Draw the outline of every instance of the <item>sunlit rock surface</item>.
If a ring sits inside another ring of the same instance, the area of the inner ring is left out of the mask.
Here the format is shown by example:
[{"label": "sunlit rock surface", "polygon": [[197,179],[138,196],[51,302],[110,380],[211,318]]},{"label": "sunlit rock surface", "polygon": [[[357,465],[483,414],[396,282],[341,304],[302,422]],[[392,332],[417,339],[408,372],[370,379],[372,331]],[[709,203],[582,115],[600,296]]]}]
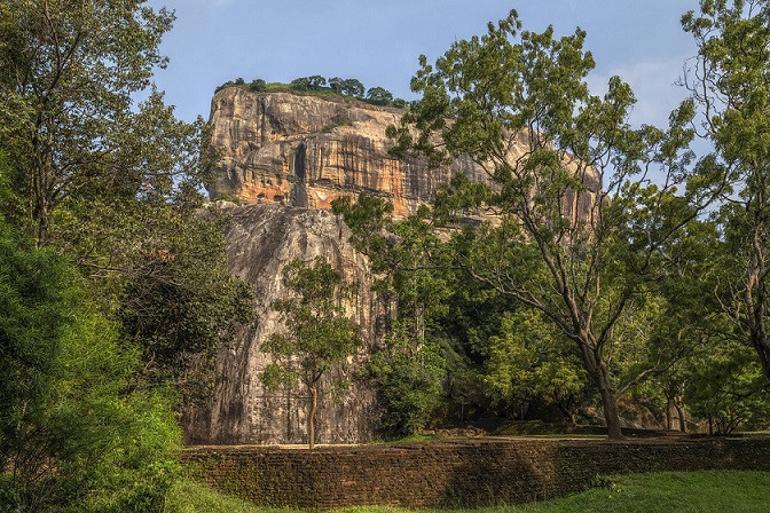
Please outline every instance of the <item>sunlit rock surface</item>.
[{"label": "sunlit rock surface", "polygon": [[356,284],[353,299],[347,306],[347,314],[362,327],[365,344],[360,356],[353,359],[343,368],[334,370],[347,375],[350,387],[336,397],[322,395],[317,421],[318,440],[322,442],[361,441],[370,439],[373,435],[374,410],[373,395],[354,377],[360,358],[369,352],[381,330],[382,308],[370,288],[371,278],[365,257],[353,250],[348,241],[348,230],[344,223],[328,210],[295,208],[276,205],[255,205],[226,208],[234,219],[229,232],[228,261],[233,273],[254,286],[257,296],[253,325],[244,331],[228,346],[221,349],[217,362],[215,390],[208,408],[201,408],[186,419],[188,441],[202,443],[304,443],[306,439],[305,393],[301,389],[293,393],[267,391],[260,381],[260,372],[271,359],[260,350],[260,343],[281,328],[277,313],[270,308],[274,301],[286,295],[281,271],[292,259],[299,258],[309,261],[321,254],[351,283]]},{"label": "sunlit rock surface", "polygon": [[[302,395],[267,392],[259,381],[259,373],[270,360],[260,349],[261,342],[281,328],[271,307],[274,300],[285,296],[281,270],[294,258],[309,260],[323,254],[348,280],[356,283],[358,293],[348,308],[350,315],[362,326],[367,346],[344,370],[351,378],[373,345],[377,345],[387,313],[385,302],[373,294],[366,259],[350,246],[346,226],[328,210],[334,198],[366,192],[390,199],[398,216],[405,216],[427,201],[458,172],[477,180],[486,180],[486,173],[468,159],[456,159],[450,167],[430,170],[423,160],[398,161],[387,154],[391,143],[385,133],[388,126],[399,123],[400,109],[373,106],[352,100],[286,93],[258,93],[234,86],[219,91],[213,98],[211,116],[212,144],[219,158],[214,170],[215,181],[210,190],[213,199],[234,199],[246,205],[229,207],[235,221],[229,233],[229,264],[232,271],[254,287],[259,301],[254,313],[254,325],[220,351],[216,369],[216,386],[209,405],[194,410],[184,418],[188,441],[203,443],[297,443],[305,441],[306,409]],[[371,439],[375,430],[375,406],[372,392],[355,380],[349,390],[337,398],[324,397],[317,419],[320,442],[353,442]],[[588,191],[572,196],[563,208],[568,217],[587,216],[599,185],[595,176],[586,176]],[[515,140],[511,152],[521,154],[527,146],[526,141]]]}]

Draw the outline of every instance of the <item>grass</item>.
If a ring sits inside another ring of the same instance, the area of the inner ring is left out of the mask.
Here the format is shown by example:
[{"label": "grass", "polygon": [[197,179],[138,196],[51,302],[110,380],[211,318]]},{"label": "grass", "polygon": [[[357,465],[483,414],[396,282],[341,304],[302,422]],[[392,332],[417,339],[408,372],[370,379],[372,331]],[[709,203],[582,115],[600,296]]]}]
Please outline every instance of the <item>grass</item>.
[{"label": "grass", "polygon": [[257,507],[253,504],[243,500],[216,492],[204,485],[194,481],[181,481],[174,486],[168,497],[165,510],[171,513],[267,513],[270,509]]},{"label": "grass", "polygon": [[[768,513],[770,509],[770,472],[752,472],[723,471],[719,472],[663,473],[625,476],[612,478],[608,487],[594,489],[561,499],[530,504],[461,510],[455,512],[492,513],[669,513]],[[261,508],[240,500],[214,492],[202,485],[188,482],[178,485],[169,498],[169,511],[180,513],[285,513],[293,510]],[[338,509],[335,513],[410,513],[406,508],[368,506]],[[419,513],[439,513],[439,510],[424,510]]]}]

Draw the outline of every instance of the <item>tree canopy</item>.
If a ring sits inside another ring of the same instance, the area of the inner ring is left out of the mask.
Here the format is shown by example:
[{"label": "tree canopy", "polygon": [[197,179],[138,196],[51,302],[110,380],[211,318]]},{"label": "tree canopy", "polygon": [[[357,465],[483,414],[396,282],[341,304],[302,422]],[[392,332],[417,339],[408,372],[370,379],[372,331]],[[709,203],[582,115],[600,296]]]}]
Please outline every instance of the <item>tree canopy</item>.
[{"label": "tree canopy", "polygon": [[293,261],[284,269],[285,283],[291,294],[287,299],[277,300],[273,307],[280,314],[286,330],[274,334],[262,343],[261,350],[272,356],[273,362],[264,369],[261,376],[263,382],[271,389],[292,389],[301,384],[308,394],[307,422],[309,447],[313,450],[316,436],[315,423],[319,396],[325,383],[321,378],[331,379],[337,386],[342,384],[341,378],[337,379],[330,377],[330,372],[343,364],[356,353],[361,345],[359,329],[345,314],[343,301],[349,294],[349,284],[344,283],[342,276],[322,257],[317,257],[310,265],[298,259]]}]

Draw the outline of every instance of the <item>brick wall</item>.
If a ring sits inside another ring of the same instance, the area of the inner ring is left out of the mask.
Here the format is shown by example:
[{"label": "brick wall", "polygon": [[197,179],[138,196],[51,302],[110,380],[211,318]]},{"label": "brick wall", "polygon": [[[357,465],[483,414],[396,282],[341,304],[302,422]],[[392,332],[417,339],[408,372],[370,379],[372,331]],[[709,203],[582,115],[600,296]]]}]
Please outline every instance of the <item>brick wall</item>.
[{"label": "brick wall", "polygon": [[321,448],[314,451],[260,447],[187,449],[182,457],[213,488],[268,506],[327,507],[370,504],[421,507],[472,506],[531,501],[562,495],[590,487],[598,475],[640,472],[727,469],[770,470],[770,438],[675,440],[670,441],[646,440],[619,442],[580,441],[488,440],[400,445],[379,445]]}]

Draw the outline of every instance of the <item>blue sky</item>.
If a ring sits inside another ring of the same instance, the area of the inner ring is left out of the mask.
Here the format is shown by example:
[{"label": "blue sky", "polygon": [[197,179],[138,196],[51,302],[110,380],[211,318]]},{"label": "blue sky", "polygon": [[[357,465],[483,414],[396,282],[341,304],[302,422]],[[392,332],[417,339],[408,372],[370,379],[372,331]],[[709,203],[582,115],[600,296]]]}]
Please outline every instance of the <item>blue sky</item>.
[{"label": "blue sky", "polygon": [[558,34],[572,33],[577,25],[588,31],[587,44],[598,64],[588,83],[599,94],[610,76],[618,74],[632,85],[639,100],[632,118],[636,123],[665,123],[668,113],[685,95],[674,83],[681,73],[683,60],[695,54],[694,44],[678,23],[683,12],[697,7],[697,0],[212,0],[150,0],[154,7],[166,6],[176,11],[177,22],[162,44],[162,50],[171,60],[167,69],[158,72],[155,83],[166,92],[167,101],[177,106],[177,116],[190,121],[200,114],[207,118],[213,89],[222,82],[240,76],[247,80],[260,77],[268,81],[283,81],[314,74],[359,78],[367,87],[381,85],[400,97],[411,98],[408,83],[417,66],[417,57],[424,52],[431,60],[440,55],[453,40],[484,32],[487,21],[503,18],[512,7],[518,10],[526,29],[541,30],[551,23]]}]

